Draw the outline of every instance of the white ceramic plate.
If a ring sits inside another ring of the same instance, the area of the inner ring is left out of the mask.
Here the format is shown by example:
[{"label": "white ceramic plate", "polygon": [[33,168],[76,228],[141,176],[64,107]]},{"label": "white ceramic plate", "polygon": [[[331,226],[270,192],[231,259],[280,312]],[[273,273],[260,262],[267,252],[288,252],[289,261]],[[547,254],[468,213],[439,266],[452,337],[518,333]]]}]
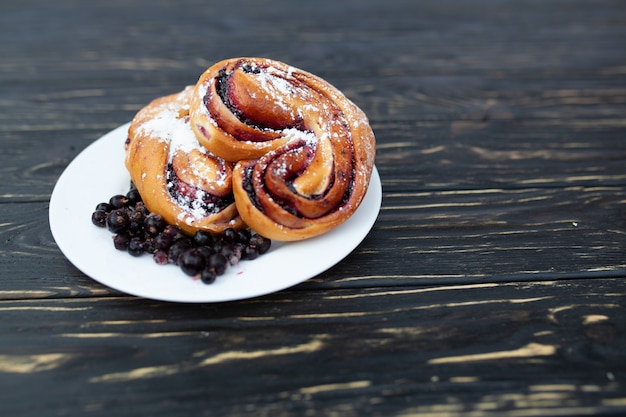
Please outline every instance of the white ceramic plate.
[{"label": "white ceramic plate", "polygon": [[229,269],[212,284],[208,285],[187,276],[177,266],[156,264],[149,255],[137,258],[115,249],[112,242],[112,235],[108,230],[94,226],[91,222],[91,215],[97,204],[116,194],[124,194],[129,190],[130,178],[124,164],[124,145],[128,123],[111,131],[90,145],[71,162],[60,177],[51,196],[49,212],[50,227],[54,238],[61,251],[78,269],[100,283],[128,294],[158,300],[180,302],[222,302],[256,297],[285,289],[315,276],[336,264],[354,250],[370,231],[378,215],[382,198],[381,181],[375,167],[368,191],[361,205],[352,217],[339,227],[319,237],[293,243],[272,242],[270,251],[253,261],[243,261]]}]

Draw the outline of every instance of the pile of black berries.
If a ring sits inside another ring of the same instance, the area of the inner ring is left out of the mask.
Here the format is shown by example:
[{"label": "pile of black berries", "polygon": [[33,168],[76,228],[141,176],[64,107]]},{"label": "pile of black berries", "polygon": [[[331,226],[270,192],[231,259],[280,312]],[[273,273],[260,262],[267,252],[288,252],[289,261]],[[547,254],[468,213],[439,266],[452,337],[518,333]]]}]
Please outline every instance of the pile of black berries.
[{"label": "pile of black berries", "polygon": [[186,235],[176,226],[168,224],[159,214],[151,213],[145,206],[136,188],[133,184],[126,195],[113,195],[108,202],[99,203],[92,214],[92,223],[99,227],[106,227],[113,235],[113,243],[116,249],[126,252],[133,256],[151,255],[157,264],[173,264],[179,266],[184,273],[190,276],[199,278],[205,283],[209,284],[226,271],[229,265],[235,265],[241,260],[252,260],[267,252],[271,245],[271,241],[247,229],[238,229],[228,228],[221,234],[214,234],[204,231],[199,231],[193,236]]}]

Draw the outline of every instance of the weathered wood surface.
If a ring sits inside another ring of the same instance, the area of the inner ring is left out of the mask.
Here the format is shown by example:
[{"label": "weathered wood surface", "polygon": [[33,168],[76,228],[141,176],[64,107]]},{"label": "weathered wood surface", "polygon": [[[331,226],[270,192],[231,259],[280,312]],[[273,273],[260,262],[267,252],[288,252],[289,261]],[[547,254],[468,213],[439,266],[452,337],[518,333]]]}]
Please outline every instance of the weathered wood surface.
[{"label": "weathered wood surface", "polygon": [[[476,416],[621,415],[626,413],[626,45],[626,3],[611,0],[431,1],[231,1],[227,2],[118,0],[99,2],[25,0],[0,3],[0,398],[0,416],[136,415],[349,416]],[[368,114],[378,140],[376,163],[383,182],[383,204],[376,226],[362,244],[340,264],[294,288],[254,300],[212,305],[181,305],[137,299],[103,287],[66,262],[47,229],[48,201],[54,184],[67,164],[92,141],[131,118],[148,100],[192,84],[208,65],[223,58],[242,55],[267,56],[316,73],[339,87]]]},{"label": "weathered wood surface", "polygon": [[622,303],[626,287],[623,279],[582,280],[569,281],[402,288],[371,288],[360,290],[288,291],[260,299],[222,305],[184,306],[119,297],[4,301],[0,307],[4,319],[0,325],[1,334],[19,334],[4,341],[0,370],[12,376],[0,379],[3,394],[16,393],[17,397],[2,404],[9,416],[22,414],[45,415],[51,410],[60,415],[131,415],[136,412],[160,415],[184,414],[273,416],[336,415],[459,415],[465,411],[478,415],[515,410],[515,415],[584,414],[591,410],[608,411],[624,407],[622,383],[625,310]]}]

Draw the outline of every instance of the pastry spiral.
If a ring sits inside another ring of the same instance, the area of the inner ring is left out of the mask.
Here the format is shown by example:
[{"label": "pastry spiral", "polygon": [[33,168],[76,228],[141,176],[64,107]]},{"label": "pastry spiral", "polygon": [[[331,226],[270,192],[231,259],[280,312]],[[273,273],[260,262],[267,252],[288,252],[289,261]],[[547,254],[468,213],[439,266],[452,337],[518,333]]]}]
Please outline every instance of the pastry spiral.
[{"label": "pastry spiral", "polygon": [[126,153],[125,164],[135,185],[148,209],[161,215],[168,223],[176,225],[189,234],[202,230],[218,233],[229,227],[241,227],[244,223],[238,215],[232,192],[232,164],[212,154],[199,144],[191,128],[189,121],[189,101],[194,88],[188,87],[182,92],[156,99],[138,112],[131,122],[125,147]]},{"label": "pastry spiral", "polygon": [[245,223],[258,233],[270,239],[285,241],[301,240],[322,234],[347,220],[359,206],[367,190],[375,159],[375,138],[365,114],[332,85],[318,77],[280,62],[259,58],[234,58],[217,63],[201,75],[194,89],[190,104],[190,123],[198,139],[208,150],[226,160],[236,162],[233,172],[233,191],[237,208]]}]

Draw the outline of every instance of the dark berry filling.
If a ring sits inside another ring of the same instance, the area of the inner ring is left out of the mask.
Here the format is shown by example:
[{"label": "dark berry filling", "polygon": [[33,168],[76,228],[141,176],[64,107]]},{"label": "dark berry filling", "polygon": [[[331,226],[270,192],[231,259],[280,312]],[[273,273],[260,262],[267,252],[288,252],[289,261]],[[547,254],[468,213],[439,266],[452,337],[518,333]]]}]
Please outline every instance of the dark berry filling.
[{"label": "dark berry filling", "polygon": [[92,215],[92,222],[99,227],[106,228],[114,234],[112,238],[115,249],[126,252],[132,256],[139,257],[147,254],[152,256],[154,262],[160,265],[175,264],[186,274],[196,278],[207,284],[214,282],[218,276],[224,274],[230,265],[235,265],[242,260],[252,260],[265,253],[271,247],[271,241],[247,229],[227,229],[221,234],[212,234],[206,231],[198,231],[192,236],[187,236],[176,226],[167,224],[160,215],[148,211],[142,201],[133,184],[126,196],[115,195],[109,201],[98,204]]},{"label": "dark berry filling", "polygon": [[167,171],[167,178],[168,190],[170,194],[179,204],[184,205],[190,210],[196,210],[201,209],[207,214],[212,214],[217,213],[234,203],[234,198],[232,195],[224,196],[215,195],[200,189],[181,180],[177,175],[172,164],[168,164]]},{"label": "dark berry filling", "polygon": [[[228,83],[229,73],[227,73],[225,69],[221,69],[218,74],[216,78],[216,91],[221,100],[231,113],[232,113],[243,123],[251,125],[250,123],[245,117],[241,111],[234,105],[230,99],[228,88]],[[205,106],[208,106],[207,99],[208,101],[208,94],[205,98]]]},{"label": "dark berry filling", "polygon": [[[224,69],[221,69],[216,78],[215,85],[215,89],[220,99],[228,110],[242,123],[260,131],[273,131],[277,129],[286,129],[295,128],[301,130],[305,130],[304,126],[304,122],[302,118],[298,117],[286,126],[275,126],[257,121],[250,120],[243,110],[237,106],[231,97],[231,92],[229,86],[229,80],[232,72],[228,72]],[[255,135],[245,131],[238,131],[237,135],[241,140],[252,141],[266,140],[263,137]],[[243,72],[251,74],[261,74],[261,69],[250,63],[245,63],[240,67]],[[209,108],[210,93],[204,97],[204,103],[205,107]]]},{"label": "dark berry filling", "polygon": [[256,74],[260,74],[261,71],[259,67],[252,63],[247,62],[243,64],[242,64],[241,68],[245,73]]},{"label": "dark berry filling", "polygon": [[[263,208],[259,200],[254,185],[254,166],[246,166],[244,170],[242,181],[242,186],[252,203],[259,211],[264,212]],[[312,160],[315,155],[315,151],[309,146],[300,141],[295,141],[283,147],[283,152],[296,152],[301,154],[301,157],[308,161]],[[302,213],[299,212],[294,202],[274,194],[267,187],[264,191],[271,194],[272,201],[278,205],[287,212],[298,217],[303,217]],[[292,194],[297,195],[298,191],[294,185],[294,180],[306,169],[307,164],[303,163],[300,170],[296,170],[279,174]],[[325,190],[318,194],[310,195],[306,197],[311,200],[320,200],[334,187],[337,179],[335,170],[332,170],[330,178]],[[336,207],[336,209],[346,204],[352,193],[355,175],[354,174],[354,169],[350,173],[349,184],[341,201]],[[338,175],[340,179],[346,176],[345,172],[340,171]],[[264,165],[271,166],[271,160]],[[279,157],[278,152],[275,156]]]},{"label": "dark berry filling", "polygon": [[253,204],[258,210],[263,211],[262,207],[258,199],[254,188],[252,176],[254,170],[255,169],[251,166],[245,168],[244,173],[242,180],[242,187],[246,192],[250,200]]}]

